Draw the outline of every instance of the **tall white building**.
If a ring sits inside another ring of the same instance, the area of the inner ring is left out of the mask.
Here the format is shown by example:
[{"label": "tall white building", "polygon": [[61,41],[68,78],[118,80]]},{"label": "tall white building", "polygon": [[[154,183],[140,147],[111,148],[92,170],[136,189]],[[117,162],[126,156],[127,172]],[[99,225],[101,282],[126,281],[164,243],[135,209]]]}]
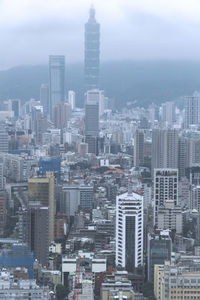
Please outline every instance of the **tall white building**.
[{"label": "tall white building", "polygon": [[167,123],[167,125],[172,125],[175,121],[175,106],[174,102],[171,102],[169,101],[162,104],[162,121]]},{"label": "tall white building", "polygon": [[68,101],[71,107],[72,112],[74,110],[76,105],[75,100],[76,95],[74,91],[70,90],[68,92]]},{"label": "tall white building", "polygon": [[163,169],[154,169],[154,220],[155,224],[157,227],[158,217],[158,211],[160,207],[165,206],[167,200],[174,200],[174,206],[178,205],[178,169],[165,168]]},{"label": "tall white building", "polygon": [[128,272],[132,272],[134,269],[139,267],[143,265],[143,196],[137,193],[133,192],[129,192],[121,195],[117,196],[116,203],[116,265],[126,269]]},{"label": "tall white building", "polygon": [[192,125],[196,125],[199,123],[200,119],[200,97],[198,96],[189,96],[185,97],[185,104],[184,102],[185,110],[185,128],[189,128],[191,124]]},{"label": "tall white building", "polygon": [[179,139],[178,135],[178,131],[173,129],[164,130],[160,129],[154,129],[152,132],[152,176],[154,173],[154,168],[178,168],[178,143]]}]

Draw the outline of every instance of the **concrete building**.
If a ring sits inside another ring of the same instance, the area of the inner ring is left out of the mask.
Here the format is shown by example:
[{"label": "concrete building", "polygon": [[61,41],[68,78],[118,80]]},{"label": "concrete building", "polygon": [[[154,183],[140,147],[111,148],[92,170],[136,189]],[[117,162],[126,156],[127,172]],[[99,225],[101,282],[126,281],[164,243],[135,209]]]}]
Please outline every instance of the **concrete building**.
[{"label": "concrete building", "polygon": [[47,207],[42,206],[39,204],[33,203],[29,203],[29,216],[28,220],[29,226],[29,243],[31,251],[34,253],[34,258],[38,260],[41,265],[47,267],[49,264],[49,243],[50,245],[49,238],[49,208]]},{"label": "concrete building", "polygon": [[185,114],[185,128],[189,128],[191,124],[192,125],[196,125],[199,123],[200,119],[200,97],[198,96],[188,96],[184,98]]},{"label": "concrete building", "polygon": [[117,196],[116,203],[116,265],[126,269],[129,272],[133,272],[137,268],[143,266],[143,198],[141,195],[134,192],[130,192]]},{"label": "concrete building", "polygon": [[98,88],[99,86],[99,79],[100,57],[100,24],[96,22],[95,15],[95,10],[93,6],[90,9],[88,22],[85,25],[85,54],[84,65],[85,87],[85,91]]},{"label": "concrete building", "polygon": [[152,132],[152,177],[155,168],[178,168],[178,134],[177,130],[171,129],[164,130],[160,129],[154,129]]},{"label": "concrete building", "polygon": [[174,264],[170,264],[168,261],[164,264],[155,266],[154,275],[154,292],[156,299],[162,300],[181,299],[188,299],[190,300],[195,299],[199,299],[200,291],[200,273],[199,256],[189,256],[184,258],[185,259],[180,258],[180,262]]},{"label": "concrete building", "polygon": [[173,200],[175,206],[178,205],[178,169],[171,169],[167,168],[165,169],[154,169],[154,219],[155,217],[154,222],[157,227],[158,223],[157,225],[158,220],[157,217],[159,208],[164,205],[166,200]]},{"label": "concrete building", "polygon": [[43,112],[45,116],[48,116],[49,114],[49,88],[48,84],[41,84],[40,91],[40,103],[43,107]]},{"label": "concrete building", "polygon": [[9,111],[13,111],[14,112],[14,116],[17,120],[19,118],[20,114],[20,110],[21,106],[20,108],[21,104],[20,106],[21,102],[20,99],[9,99],[8,102],[8,109]]},{"label": "concrete building", "polygon": [[182,210],[180,206],[175,206],[175,204],[174,200],[166,200],[164,205],[159,207],[158,212],[158,226],[157,224],[158,229],[166,230],[168,229],[172,231],[175,230],[177,234],[182,234],[183,224]]},{"label": "concrete building", "polygon": [[55,105],[59,102],[64,102],[65,100],[65,56],[61,55],[53,56],[55,55],[50,55],[49,58],[49,107],[51,119],[53,119],[53,110]]},{"label": "concrete building", "polygon": [[135,296],[134,298],[135,293],[133,289],[131,281],[128,278],[128,273],[125,271],[118,271],[114,273],[112,273],[107,275],[104,281],[101,286],[101,300],[112,300],[116,299],[117,300],[124,299],[135,300]]},{"label": "concrete building", "polygon": [[53,118],[55,126],[60,129],[65,128],[66,128],[71,116],[71,107],[69,103],[65,102],[60,102],[56,104],[55,103],[54,110],[54,118]]},{"label": "concrete building", "polygon": [[8,300],[6,299],[15,300],[27,299],[36,300],[48,300],[49,298],[49,292],[48,288],[41,288],[37,285],[35,280],[27,279],[17,279],[13,278],[13,274],[5,270],[0,272],[0,299],[3,300]]},{"label": "concrete building", "polygon": [[55,225],[54,218],[55,211],[54,190],[54,176],[53,172],[46,172],[46,177],[38,177],[30,178],[28,181],[28,194],[29,202],[39,202],[41,206],[43,206],[48,207],[49,211],[49,242],[55,241],[54,240],[54,229]]},{"label": "concrete building", "polygon": [[134,167],[136,167],[143,166],[144,162],[144,131],[142,130],[136,130],[134,137]]},{"label": "concrete building", "polygon": [[87,252],[79,251],[77,255],[76,254],[68,255],[64,255],[62,258],[62,282],[65,283],[70,273],[75,273],[78,259],[80,259],[80,266],[84,266],[83,267],[86,273],[97,273],[106,272],[106,258],[103,256],[96,256],[91,252]]},{"label": "concrete building", "polygon": [[172,243],[172,241],[169,234],[169,231],[161,231],[160,233],[156,234],[149,234],[148,237],[148,246],[147,250],[148,256],[147,254],[148,266],[148,281],[154,282],[154,266],[158,264],[164,264],[165,261],[171,261]]},{"label": "concrete building", "polygon": [[8,132],[2,127],[0,127],[0,152],[8,152]]},{"label": "concrete building", "polygon": [[74,91],[70,90],[68,92],[68,102],[70,105],[72,111],[75,110],[76,104],[76,95]]},{"label": "concrete building", "polygon": [[162,121],[165,122],[166,125],[172,125],[175,121],[175,106],[174,102],[169,101],[162,104]]}]

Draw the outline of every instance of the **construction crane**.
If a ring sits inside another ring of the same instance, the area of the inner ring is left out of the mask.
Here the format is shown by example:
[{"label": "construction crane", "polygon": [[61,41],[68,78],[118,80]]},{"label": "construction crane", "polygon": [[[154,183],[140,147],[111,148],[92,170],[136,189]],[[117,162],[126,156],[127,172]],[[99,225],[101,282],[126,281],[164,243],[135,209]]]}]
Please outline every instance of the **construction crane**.
[{"label": "construction crane", "polygon": [[76,268],[75,281],[73,293],[73,300],[78,300],[79,296],[79,292],[80,280],[80,263],[81,257],[79,254],[76,264]]}]

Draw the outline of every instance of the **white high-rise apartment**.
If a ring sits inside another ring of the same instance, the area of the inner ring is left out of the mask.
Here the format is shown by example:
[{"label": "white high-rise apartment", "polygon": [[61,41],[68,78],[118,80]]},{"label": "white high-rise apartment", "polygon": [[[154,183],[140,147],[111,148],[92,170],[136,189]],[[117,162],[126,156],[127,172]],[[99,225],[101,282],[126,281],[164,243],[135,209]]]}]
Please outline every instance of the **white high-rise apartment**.
[{"label": "white high-rise apartment", "polygon": [[68,92],[68,101],[71,107],[72,112],[75,108],[76,104],[75,103],[75,99],[76,95],[74,91],[70,90]]},{"label": "white high-rise apartment", "polygon": [[162,121],[167,123],[169,125],[173,124],[175,121],[175,106],[174,102],[171,102],[169,101],[162,104]]},{"label": "white high-rise apartment", "polygon": [[126,269],[128,272],[132,272],[134,269],[139,267],[143,265],[143,196],[137,193],[133,192],[129,192],[121,195],[117,196],[116,203],[116,265]]},{"label": "white high-rise apartment", "polygon": [[152,132],[152,176],[154,173],[154,169],[157,168],[178,168],[178,143],[179,139],[178,135],[178,131],[173,129],[161,130],[163,129],[154,129]]},{"label": "white high-rise apartment", "polygon": [[163,169],[154,169],[154,218],[155,225],[157,225],[157,221],[158,211],[160,207],[165,205],[167,200],[174,200],[174,206],[178,205],[178,169],[165,168]]},{"label": "white high-rise apartment", "polygon": [[200,97],[198,96],[189,96],[185,97],[185,104],[184,102],[185,110],[185,128],[189,128],[191,124],[192,125],[196,125],[199,123],[200,119]]}]

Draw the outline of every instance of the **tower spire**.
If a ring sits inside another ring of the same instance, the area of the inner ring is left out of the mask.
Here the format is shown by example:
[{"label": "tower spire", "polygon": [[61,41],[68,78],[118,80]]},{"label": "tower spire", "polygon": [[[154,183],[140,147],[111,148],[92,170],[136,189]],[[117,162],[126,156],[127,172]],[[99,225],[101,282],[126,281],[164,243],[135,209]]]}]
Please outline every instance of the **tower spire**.
[{"label": "tower spire", "polygon": [[91,21],[95,21],[95,10],[94,5],[92,0],[89,13],[89,20]]}]

